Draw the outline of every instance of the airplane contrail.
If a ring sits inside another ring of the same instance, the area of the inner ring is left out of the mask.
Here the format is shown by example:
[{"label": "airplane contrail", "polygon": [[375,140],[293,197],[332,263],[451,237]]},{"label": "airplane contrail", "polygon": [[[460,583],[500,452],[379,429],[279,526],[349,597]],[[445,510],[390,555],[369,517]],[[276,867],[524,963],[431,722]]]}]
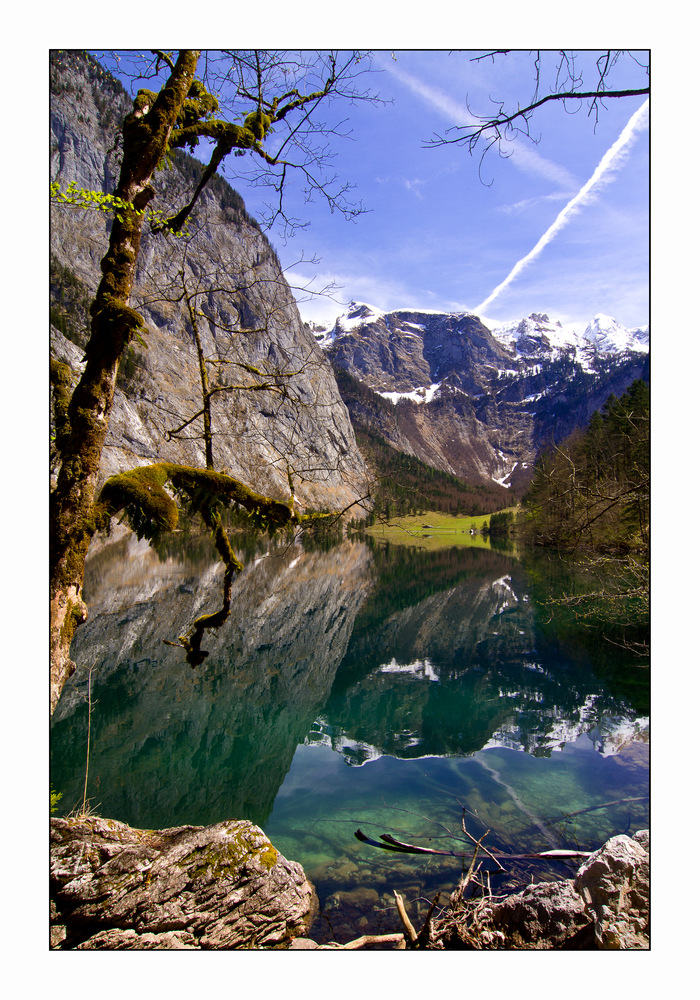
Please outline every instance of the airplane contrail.
[{"label": "airplane contrail", "polygon": [[516,263],[508,275],[473,312],[479,316],[523,270],[530,263],[539,256],[543,249],[566,224],[569,220],[586,201],[597,186],[607,179],[609,174],[621,164],[625,153],[638,132],[648,124],[649,99],[644,103],[631,117],[614,144],[607,150],[590,178],[561,211],[551,225],[530,252]]}]

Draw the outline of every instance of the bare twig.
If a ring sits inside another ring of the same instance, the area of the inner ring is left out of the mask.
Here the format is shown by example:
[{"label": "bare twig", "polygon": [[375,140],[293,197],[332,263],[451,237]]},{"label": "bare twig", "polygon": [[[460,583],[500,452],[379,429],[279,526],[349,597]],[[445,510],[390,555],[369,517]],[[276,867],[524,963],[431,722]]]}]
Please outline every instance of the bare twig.
[{"label": "bare twig", "polygon": [[462,818],[461,823],[463,832],[477,847],[481,847],[484,852],[493,860],[498,864],[501,871],[505,870],[498,860],[488,849],[483,846],[482,842],[491,830],[487,830],[478,841],[467,831],[465,824],[465,807],[463,806]]},{"label": "bare twig", "polygon": [[423,926],[418,934],[415,944],[417,948],[427,948],[434,938],[432,923],[431,922],[433,913],[440,899],[441,894],[439,891],[434,898],[430,906],[425,920]]}]

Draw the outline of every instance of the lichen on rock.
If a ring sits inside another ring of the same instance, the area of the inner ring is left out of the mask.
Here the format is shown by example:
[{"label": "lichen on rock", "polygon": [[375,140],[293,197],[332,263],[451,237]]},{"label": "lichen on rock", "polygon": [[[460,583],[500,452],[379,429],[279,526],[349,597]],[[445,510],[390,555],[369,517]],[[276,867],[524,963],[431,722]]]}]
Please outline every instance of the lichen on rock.
[{"label": "lichen on rock", "polygon": [[317,906],[316,896],[300,865],[283,858],[260,829],[248,821],[227,820],[208,827],[186,826],[156,831],[138,830],[119,822],[96,817],[51,820],[51,846],[52,946],[63,949],[233,949],[281,946],[306,931]]}]

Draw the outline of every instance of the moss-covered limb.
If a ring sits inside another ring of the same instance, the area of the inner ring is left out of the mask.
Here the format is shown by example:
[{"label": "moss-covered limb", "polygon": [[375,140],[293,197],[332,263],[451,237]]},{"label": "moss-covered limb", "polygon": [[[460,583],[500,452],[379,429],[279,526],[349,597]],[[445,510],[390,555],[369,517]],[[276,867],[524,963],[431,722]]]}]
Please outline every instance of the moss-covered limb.
[{"label": "moss-covered limb", "polygon": [[191,213],[202,191],[216,172],[223,159],[235,149],[244,152],[250,149],[271,165],[276,165],[278,160],[267,153],[261,145],[275,122],[281,120],[291,112],[326,97],[336,83],[332,73],[323,90],[302,96],[296,89],[283,96],[287,103],[280,107],[278,96],[247,115],[242,125],[210,117],[218,108],[218,102],[196,81],[197,91],[185,104],[178,126],[173,132],[170,139],[170,148],[188,148],[193,152],[202,137],[217,142],[210,160],[204,170],[191,200],[174,216],[155,226],[155,229],[166,228],[173,232],[179,232]]},{"label": "moss-covered limb", "polygon": [[214,544],[226,567],[228,572],[235,573],[241,572],[243,568],[243,564],[239,561],[231,545],[226,531],[221,522],[220,512],[216,511],[211,518],[209,526],[213,529]]},{"label": "moss-covered limb", "polygon": [[176,491],[184,495],[200,514],[214,535],[215,544],[226,565],[237,561],[226,535],[217,519],[217,506],[234,504],[240,505],[267,527],[276,528],[299,522],[300,517],[289,505],[257,493],[235,478],[219,472],[163,462],[154,465],[139,467],[112,477],[104,485],[97,500],[96,509],[102,518],[114,516],[122,510],[126,510],[133,527],[146,537],[153,538],[176,527],[178,518],[177,504],[164,487],[168,481]]},{"label": "moss-covered limb", "polygon": [[202,122],[174,133],[171,143],[173,147],[189,146],[192,150],[201,137],[216,139],[216,144],[209,163],[205,168],[199,182],[189,203],[183,207],[179,213],[153,229],[166,228],[173,232],[180,232],[191,213],[201,193],[225,157],[231,153],[234,148],[242,150],[259,148],[258,140],[251,129],[228,123],[218,121],[216,122]]},{"label": "moss-covered limb", "polygon": [[103,486],[95,508],[107,519],[125,509],[130,524],[140,537],[154,539],[178,525],[178,509],[175,501],[165,488],[169,481],[174,490],[187,498],[211,532],[216,549],[225,567],[223,601],[220,611],[199,617],[177,643],[167,642],[185,648],[187,661],[194,667],[200,665],[208,654],[201,647],[205,630],[219,627],[229,616],[233,577],[244,568],[232,547],[221,518],[221,507],[233,502],[241,504],[267,527],[285,525],[292,521],[299,522],[299,515],[289,506],[256,493],[232,477],[209,469],[205,470],[168,463],[160,463],[136,468],[112,477]]},{"label": "moss-covered limb", "polygon": [[168,463],[161,463],[174,487],[193,498],[201,491],[225,503],[236,503],[271,527],[282,527],[298,520],[298,516],[289,505],[257,493],[235,478],[213,470],[200,469]]},{"label": "moss-covered limb", "polygon": [[164,488],[168,478],[163,466],[154,465],[136,468],[108,479],[101,490],[98,501],[110,517],[125,509],[131,525],[140,537],[156,538],[176,527],[178,522],[178,506]]},{"label": "moss-covered limb", "polygon": [[179,119],[185,102],[191,90],[200,50],[181,50],[167,82],[157,94],[144,89],[139,92],[135,101],[134,110],[127,118],[124,125],[125,151],[131,158],[139,160],[139,171],[151,175],[167,150],[171,134]]}]

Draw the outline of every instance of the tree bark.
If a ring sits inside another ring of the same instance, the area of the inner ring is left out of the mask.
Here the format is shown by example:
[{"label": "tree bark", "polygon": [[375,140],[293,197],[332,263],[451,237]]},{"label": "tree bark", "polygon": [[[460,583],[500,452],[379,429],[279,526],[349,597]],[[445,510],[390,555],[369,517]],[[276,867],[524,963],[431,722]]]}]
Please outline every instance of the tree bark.
[{"label": "tree bark", "polygon": [[141,316],[128,306],[138,258],[145,208],[155,194],[150,181],[169,144],[169,140],[193,81],[199,55],[197,50],[181,50],[169,79],[157,95],[141,90],[123,126],[124,150],[117,196],[133,206],[115,214],[107,253],[101,263],[102,279],[91,307],[91,336],[85,351],[86,366],[66,412],[68,428],[61,441],[61,466],[50,506],[50,709],[53,713],[63,687],[75,668],[68,651],[76,627],[88,616],[82,593],[85,558],[91,537],[99,526],[93,506],[101,455],[109,423],[120,356],[143,323]]}]

